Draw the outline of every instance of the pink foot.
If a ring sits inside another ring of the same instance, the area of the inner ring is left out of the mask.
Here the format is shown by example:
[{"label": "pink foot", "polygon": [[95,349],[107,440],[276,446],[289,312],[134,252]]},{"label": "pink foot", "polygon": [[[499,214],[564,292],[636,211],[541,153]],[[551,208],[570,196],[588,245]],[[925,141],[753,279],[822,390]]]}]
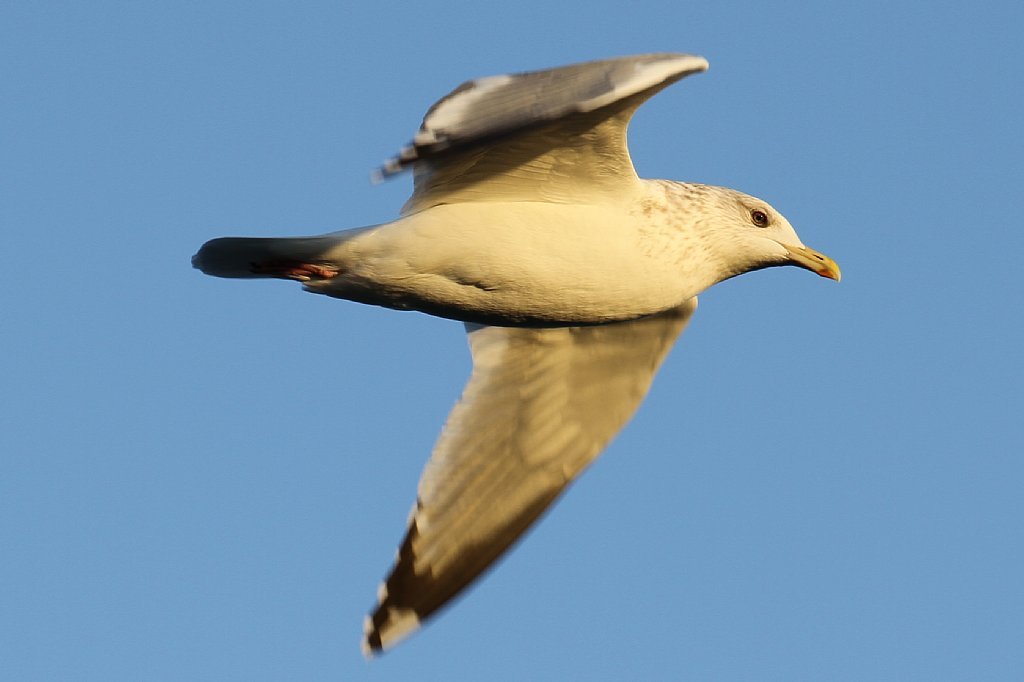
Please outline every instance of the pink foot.
[{"label": "pink foot", "polygon": [[304,263],[293,261],[274,261],[261,263],[250,263],[251,271],[256,274],[299,281],[308,281],[312,279],[329,279],[337,276],[339,272],[337,268],[311,263]]}]

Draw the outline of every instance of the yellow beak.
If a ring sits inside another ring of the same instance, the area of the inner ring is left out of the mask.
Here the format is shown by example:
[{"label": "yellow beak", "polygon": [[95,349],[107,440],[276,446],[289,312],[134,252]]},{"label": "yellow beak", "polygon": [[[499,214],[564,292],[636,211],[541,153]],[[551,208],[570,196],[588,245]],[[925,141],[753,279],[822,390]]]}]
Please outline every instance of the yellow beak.
[{"label": "yellow beak", "polygon": [[834,260],[819,252],[804,246],[795,246],[783,244],[782,246],[788,251],[793,264],[808,269],[822,276],[839,282],[841,278],[840,268]]}]

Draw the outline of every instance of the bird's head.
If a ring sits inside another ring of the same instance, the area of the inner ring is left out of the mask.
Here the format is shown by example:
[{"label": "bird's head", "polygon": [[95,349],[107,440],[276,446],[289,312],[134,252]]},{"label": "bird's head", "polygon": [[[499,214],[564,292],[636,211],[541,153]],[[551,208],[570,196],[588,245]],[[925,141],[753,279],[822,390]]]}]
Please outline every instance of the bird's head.
[{"label": "bird's head", "polygon": [[841,272],[836,262],[827,256],[804,245],[787,219],[765,201],[733,190],[715,187],[713,197],[708,203],[714,207],[714,217],[705,221],[706,236],[710,249],[724,266],[724,279],[757,269],[787,265],[795,265],[836,281],[840,280]]}]

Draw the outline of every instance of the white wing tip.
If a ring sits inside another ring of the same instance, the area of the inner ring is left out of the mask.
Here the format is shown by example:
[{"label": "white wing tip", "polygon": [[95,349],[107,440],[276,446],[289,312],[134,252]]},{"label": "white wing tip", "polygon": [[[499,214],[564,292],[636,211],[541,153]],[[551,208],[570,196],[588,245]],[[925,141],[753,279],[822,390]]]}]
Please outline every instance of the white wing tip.
[{"label": "white wing tip", "polygon": [[699,55],[685,54],[679,54],[675,60],[683,68],[693,70],[706,71],[709,67],[709,63],[707,59]]},{"label": "white wing tip", "polygon": [[706,71],[709,67],[709,62],[703,56],[687,54],[671,54],[638,66],[647,76],[640,79],[638,84],[641,88],[653,86],[658,82],[673,77],[680,78],[687,75]]}]

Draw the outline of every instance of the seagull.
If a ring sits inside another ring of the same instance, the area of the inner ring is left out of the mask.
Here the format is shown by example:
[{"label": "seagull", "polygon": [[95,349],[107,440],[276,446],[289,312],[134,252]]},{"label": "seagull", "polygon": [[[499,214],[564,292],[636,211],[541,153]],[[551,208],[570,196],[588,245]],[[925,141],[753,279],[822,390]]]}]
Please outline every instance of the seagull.
[{"label": "seagull", "polygon": [[446,423],[422,475],[404,539],[364,627],[363,650],[369,656],[391,648],[468,587],[519,539],[601,452],[637,410],[661,363],[697,307],[697,295],[715,283],[753,270],[792,264],[837,281],[841,271],[832,259],[803,245],[790,223],[767,202],[728,188],[637,177],[627,148],[626,131],[632,115],[643,102],[681,78],[707,70],[707,60],[696,55],[661,53],[621,57],[468,81],[431,106],[412,142],[377,170],[378,178],[413,170],[414,190],[395,221],[317,236],[282,238],[221,238],[208,241],[191,260],[194,267],[209,275],[231,278],[279,278],[301,282],[305,290],[350,301],[423,313],[464,322],[473,362],[472,375]]}]

